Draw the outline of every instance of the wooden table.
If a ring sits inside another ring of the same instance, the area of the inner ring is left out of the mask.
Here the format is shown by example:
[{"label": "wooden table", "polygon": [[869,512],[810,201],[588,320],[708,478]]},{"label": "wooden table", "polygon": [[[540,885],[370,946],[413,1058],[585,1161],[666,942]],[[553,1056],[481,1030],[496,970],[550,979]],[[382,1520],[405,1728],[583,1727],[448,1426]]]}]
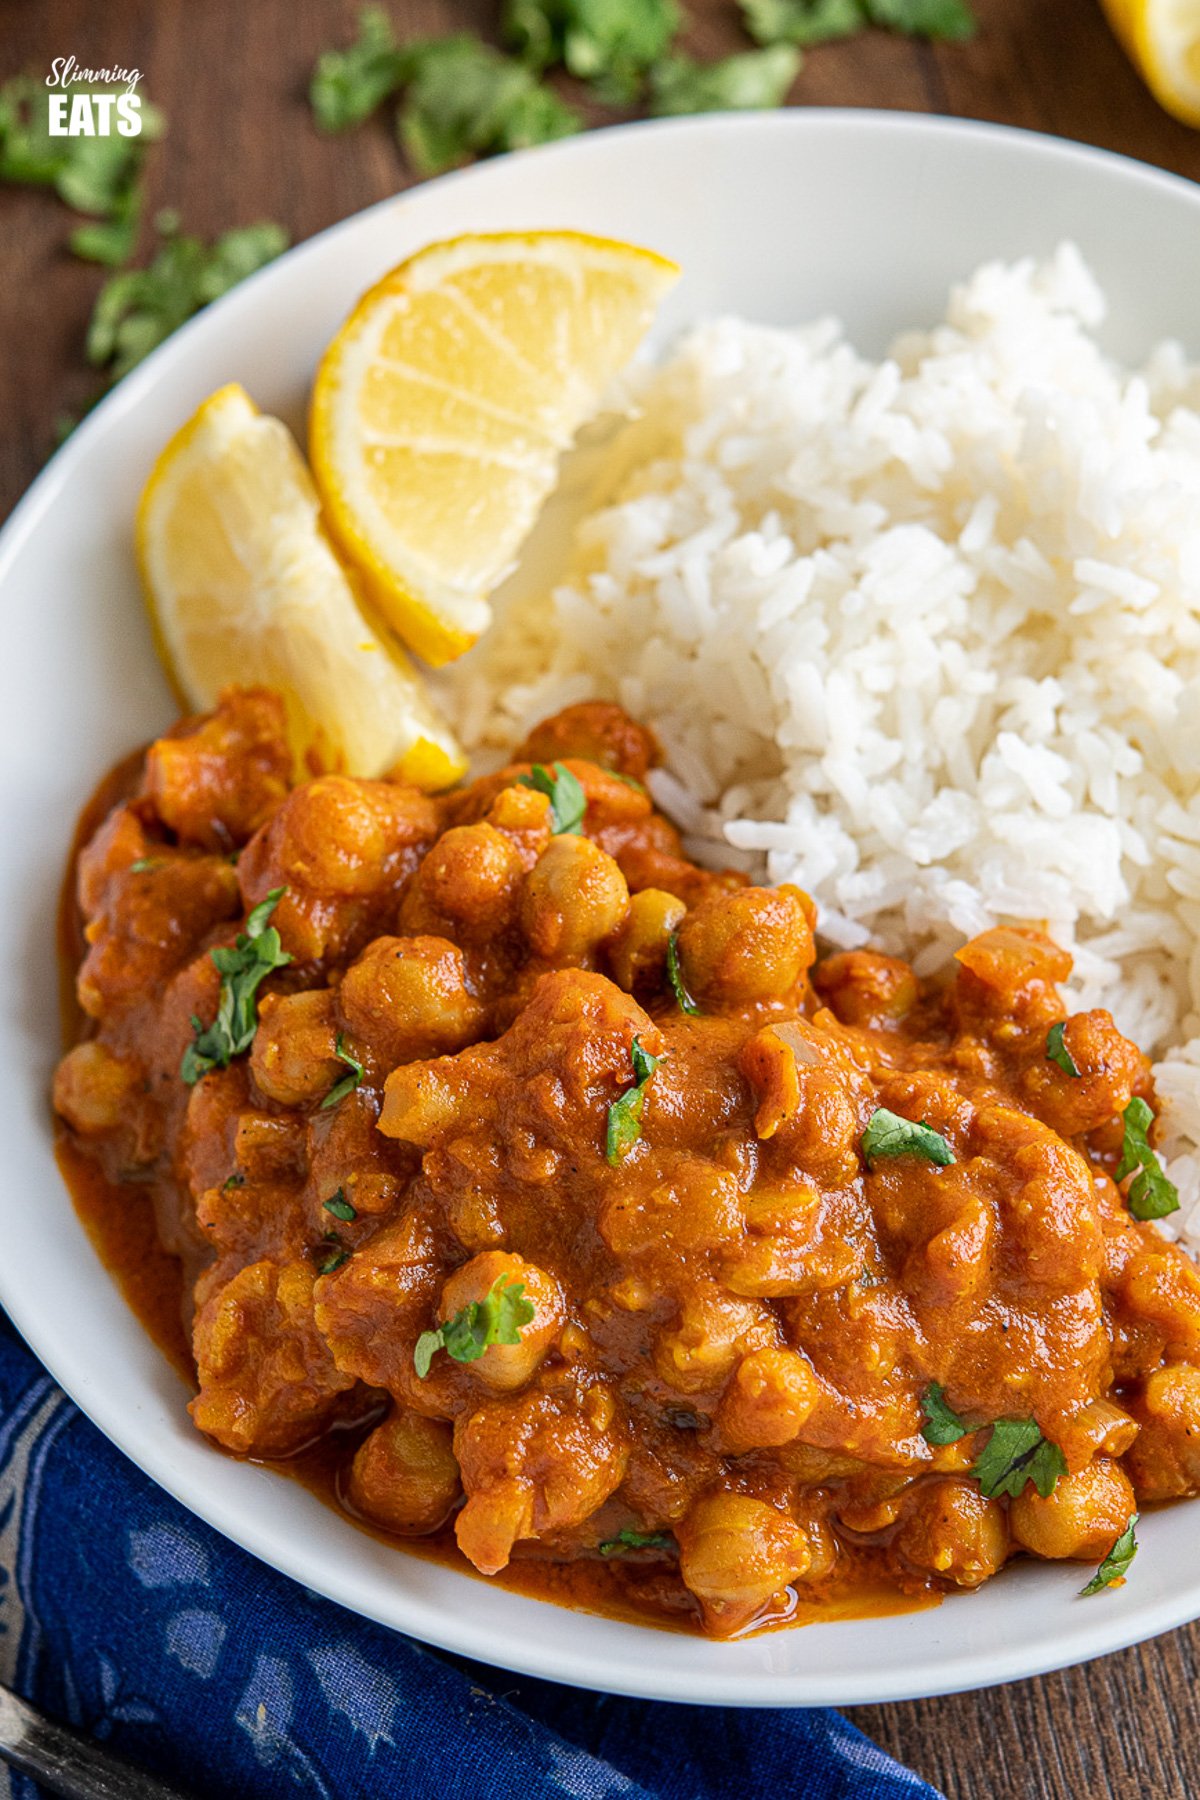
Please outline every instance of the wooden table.
[{"label": "wooden table", "polygon": [[[346,0],[172,0],[0,0],[0,79],[23,69],[43,75],[54,57],[72,54],[89,66],[119,63],[144,71],[143,91],[165,109],[171,129],[149,160],[149,208],[176,206],[188,229],[206,234],[260,218],[278,218],[298,240],[406,184],[408,175],[383,123],[331,142],[316,136],[303,98],[308,72],[318,50],[351,35],[357,6]],[[958,1800],[1185,1800],[1200,1793],[1199,1625],[1066,1674],[942,1700],[856,1709],[850,1716],[878,1741]],[[971,45],[930,48],[877,34],[811,52],[794,93],[797,104],[861,105],[956,114],[1006,122],[1103,145],[1200,179],[1200,135],[1174,123],[1150,99],[1113,43],[1094,0],[976,0],[983,29]],[[46,459],[58,414],[86,403],[96,386],[83,361],[81,340],[100,275],[64,253],[67,214],[44,193],[4,190],[0,192],[0,514],[5,515]],[[409,35],[488,27],[496,10],[485,0],[390,0],[389,11]],[[694,51],[716,55],[740,45],[731,0],[689,0]]]}]

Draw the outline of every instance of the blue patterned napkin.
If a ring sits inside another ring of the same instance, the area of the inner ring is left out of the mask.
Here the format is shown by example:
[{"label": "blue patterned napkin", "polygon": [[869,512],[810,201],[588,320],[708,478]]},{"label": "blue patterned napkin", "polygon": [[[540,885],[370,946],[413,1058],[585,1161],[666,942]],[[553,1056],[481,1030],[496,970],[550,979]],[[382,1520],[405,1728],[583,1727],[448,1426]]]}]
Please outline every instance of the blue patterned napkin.
[{"label": "blue patterned napkin", "polygon": [[[103,1438],[65,1396],[0,1317],[0,1678],[44,1708],[205,1800],[483,1800],[710,1800],[937,1800],[933,1789],[898,1765],[832,1711],[721,1710],[629,1701],[575,1691],[459,1663],[365,1621],[264,1567],[189,1515]],[[0,1795],[29,1800],[40,1790],[0,1767]]]}]

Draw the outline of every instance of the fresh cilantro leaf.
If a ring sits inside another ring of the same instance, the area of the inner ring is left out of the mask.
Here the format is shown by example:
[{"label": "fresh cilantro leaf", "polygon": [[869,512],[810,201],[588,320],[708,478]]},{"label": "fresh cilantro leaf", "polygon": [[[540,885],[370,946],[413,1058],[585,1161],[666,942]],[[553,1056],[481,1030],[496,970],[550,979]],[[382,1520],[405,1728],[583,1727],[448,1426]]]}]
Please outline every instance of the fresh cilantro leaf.
[{"label": "fresh cilantro leaf", "polygon": [[573,76],[597,84],[607,100],[618,105],[635,99],[645,73],[665,55],[681,21],[675,0],[506,0],[501,22],[504,35],[526,64],[540,72],[553,64],[562,64]]},{"label": "fresh cilantro leaf", "polygon": [[586,797],[580,781],[560,762],[554,762],[552,772],[539,762],[532,765],[532,774],[519,776],[516,784],[545,794],[551,802],[551,821],[554,834],[579,833],[586,811]]},{"label": "fresh cilantro leaf", "polygon": [[322,1101],[319,1110],[330,1108],[338,1104],[359,1086],[364,1076],[364,1066],[345,1050],[343,1035],[339,1032],[336,1038],[334,1055],[351,1071],[348,1075],[339,1080]]},{"label": "fresh cilantro leaf", "polygon": [[868,1168],[873,1168],[877,1159],[911,1155],[922,1157],[940,1167],[951,1165],[957,1160],[945,1138],[925,1124],[911,1121],[884,1108],[878,1108],[872,1115],[861,1139],[861,1149]]},{"label": "fresh cilantro leaf", "polygon": [[1134,1512],[1125,1530],[1118,1538],[1109,1553],[1102,1561],[1093,1577],[1080,1591],[1082,1597],[1090,1596],[1114,1584],[1120,1584],[1124,1579],[1137,1552],[1136,1529],[1140,1514]]},{"label": "fresh cilantro leaf", "polygon": [[691,1016],[698,1016],[701,1009],[688,990],[684,982],[680,965],[678,945],[678,931],[671,933],[668,939],[666,957],[666,964],[668,979],[677,1004],[684,1013]]},{"label": "fresh cilantro leaf", "polygon": [[1134,1171],[1138,1171],[1128,1190],[1127,1197],[1130,1214],[1140,1221],[1156,1220],[1168,1216],[1180,1207],[1178,1191],[1165,1174],[1157,1155],[1150,1145],[1147,1134],[1156,1117],[1145,1100],[1134,1096],[1123,1114],[1125,1128],[1121,1159],[1114,1176],[1119,1183]]},{"label": "fresh cilantro leaf", "polygon": [[802,63],[800,53],[793,45],[777,43],[762,49],[740,53],[705,65],[680,54],[667,57],[651,70],[651,112],[657,116],[673,116],[714,111],[773,108],[782,104]]},{"label": "fresh cilantro leaf", "polygon": [[399,113],[398,129],[401,145],[417,173],[429,176],[478,155],[521,148],[571,135],[580,128],[581,117],[539,81],[529,68],[469,35],[463,34],[405,47],[407,88]]},{"label": "fresh cilantro leaf", "polygon": [[347,1261],[351,1253],[349,1248],[336,1232],[327,1232],[321,1244],[312,1249],[311,1255],[318,1275],[323,1276],[333,1272]]},{"label": "fresh cilantro leaf", "polygon": [[193,1085],[212,1069],[227,1067],[233,1057],[249,1049],[257,1027],[257,990],[267,975],[294,960],[282,949],[278,930],[267,923],[286,888],[275,888],[248,916],[245,930],[238,934],[234,947],[218,947],[209,954],[222,978],[217,1013],[213,1023],[205,1028],[194,1015],[192,1021],[195,1038],[183,1055],[180,1072],[185,1083]]},{"label": "fresh cilantro leaf", "polygon": [[244,1173],[237,1171],[229,1176],[222,1185],[222,1190],[229,1190],[243,1187],[246,1183],[246,1177]]},{"label": "fresh cilantro leaf", "polygon": [[937,1382],[931,1382],[926,1389],[922,1402],[927,1421],[922,1427],[922,1434],[928,1443],[934,1446],[945,1446],[956,1442],[970,1434],[973,1428],[965,1423],[946,1403],[942,1387]]},{"label": "fresh cilantro leaf", "polygon": [[136,860],[129,865],[129,873],[138,874],[150,871],[159,866],[159,859],[152,857],[144,857]]},{"label": "fresh cilantro leaf", "polygon": [[632,1551],[649,1549],[669,1554],[677,1554],[678,1547],[672,1534],[665,1532],[655,1532],[645,1533],[626,1527],[617,1532],[614,1537],[601,1542],[598,1547],[600,1555],[606,1558]]},{"label": "fresh cilantro leaf", "polygon": [[761,45],[788,43],[804,47],[851,35],[861,30],[866,23],[861,0],[739,0],[747,32]]},{"label": "fresh cilantro leaf", "polygon": [[345,1197],[344,1189],[339,1187],[332,1196],[323,1203],[324,1210],[328,1211],[331,1215],[343,1222],[351,1222],[357,1218],[357,1210]]},{"label": "fresh cilantro leaf", "polygon": [[524,1297],[524,1284],[501,1273],[482,1301],[471,1301],[436,1329],[422,1333],[414,1347],[414,1366],[420,1380],[428,1376],[434,1354],[441,1348],[456,1362],[469,1363],[479,1359],[491,1344],[515,1345],[520,1342],[520,1329],[534,1319],[536,1309],[533,1302]]},{"label": "fresh cilantro leaf", "polygon": [[78,226],[70,235],[69,246],[73,254],[83,260],[95,262],[110,267],[117,267],[129,261],[136,247],[141,215],[141,195],[137,188],[131,187],[114,205],[108,218]]},{"label": "fresh cilantro leaf", "polygon": [[338,133],[363,122],[381,103],[399,90],[406,72],[406,61],[386,13],[378,6],[368,6],[359,13],[359,37],[346,48],[328,50],[319,57],[310,82],[309,99],[318,128],[325,133]]},{"label": "fresh cilantro leaf", "polygon": [[1042,1498],[1050,1497],[1059,1478],[1067,1473],[1067,1464],[1060,1449],[1044,1437],[1035,1421],[1002,1419],[995,1423],[990,1436],[971,1471],[978,1481],[985,1496],[993,1498],[1006,1494],[1016,1499],[1022,1492],[1031,1480]]},{"label": "fresh cilantro leaf", "polygon": [[1080,1071],[1064,1042],[1064,1022],[1054,1023],[1047,1036],[1045,1056],[1047,1060],[1053,1062],[1070,1077],[1080,1077]]},{"label": "fresh cilantro leaf", "polygon": [[280,253],[288,239],[281,227],[267,222],[226,232],[211,247],[190,236],[168,236],[146,268],[121,271],[106,282],[96,299],[87,337],[87,355],[94,365],[107,367],[113,380],[123,376],[204,305]]},{"label": "fresh cilantro leaf", "polygon": [[975,35],[976,23],[969,0],[863,0],[864,11],[871,24],[896,32],[935,40],[964,41]]},{"label": "fresh cilantro leaf", "polygon": [[640,1137],[642,1113],[646,1088],[663,1057],[649,1055],[636,1035],[632,1040],[631,1059],[635,1085],[626,1090],[608,1109],[606,1131],[606,1159],[611,1166],[617,1166]]}]

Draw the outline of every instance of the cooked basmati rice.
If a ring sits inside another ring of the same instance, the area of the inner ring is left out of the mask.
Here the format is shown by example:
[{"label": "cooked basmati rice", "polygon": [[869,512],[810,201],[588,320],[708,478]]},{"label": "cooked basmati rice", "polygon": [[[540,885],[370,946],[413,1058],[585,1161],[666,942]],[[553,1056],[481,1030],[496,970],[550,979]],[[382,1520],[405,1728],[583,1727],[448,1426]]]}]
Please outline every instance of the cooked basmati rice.
[{"label": "cooked basmati rice", "polygon": [[1114,366],[1096,344],[1104,299],[1076,251],[1066,246],[1047,264],[986,265],[952,295],[946,323],[901,337],[881,364],[862,359],[829,320],[788,332],[725,318],[697,329],[638,392],[638,415],[618,432],[599,502],[578,527],[568,576],[552,596],[521,600],[449,684],[460,727],[473,746],[510,744],[534,718],[581,697],[609,696],[654,725],[668,756],[655,790],[698,854],[803,884],[817,899],[825,941],[841,948],[871,943],[937,972],[964,938],[1004,919],[1043,922],[1077,957],[1072,1004],[1105,1007],[1154,1055],[1170,1173],[1183,1194],[1182,1231],[1200,1245],[1200,374],[1168,343],[1135,374]]}]

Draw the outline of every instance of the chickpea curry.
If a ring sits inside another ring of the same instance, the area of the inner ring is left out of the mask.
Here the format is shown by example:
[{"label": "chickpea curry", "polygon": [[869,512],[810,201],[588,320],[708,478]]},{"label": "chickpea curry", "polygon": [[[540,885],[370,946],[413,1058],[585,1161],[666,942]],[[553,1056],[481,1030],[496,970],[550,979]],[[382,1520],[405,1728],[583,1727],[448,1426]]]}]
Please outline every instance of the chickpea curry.
[{"label": "chickpea curry", "polygon": [[1123,1578],[1139,1505],[1200,1491],[1200,1279],[1153,1222],[1175,1202],[1150,1143],[1155,1101],[1147,1060],[1102,1011],[1067,1016],[1059,992],[1071,959],[1039,930],[997,928],[963,946],[953,981],[924,985],[903,962],[865,950],[817,958],[809,897],[695,866],[645,790],[654,738],[611,705],[577,705],[535,729],[511,766],[437,799],[397,783],[325,775],[295,785],[280,700],[246,688],[156,742],[115,780],[86,826],[75,872],[80,1030],[54,1081],[65,1167],[75,1187],[153,1203],[160,1287],[179,1269],[196,1385],[194,1424],[229,1453],[299,1466],[319,1450],[344,1509],[379,1533],[449,1543],[483,1575],[539,1570],[554,1597],[728,1636],[800,1616],[911,1603],[978,1586],[1020,1552],[1101,1565],[1091,1588]]}]

